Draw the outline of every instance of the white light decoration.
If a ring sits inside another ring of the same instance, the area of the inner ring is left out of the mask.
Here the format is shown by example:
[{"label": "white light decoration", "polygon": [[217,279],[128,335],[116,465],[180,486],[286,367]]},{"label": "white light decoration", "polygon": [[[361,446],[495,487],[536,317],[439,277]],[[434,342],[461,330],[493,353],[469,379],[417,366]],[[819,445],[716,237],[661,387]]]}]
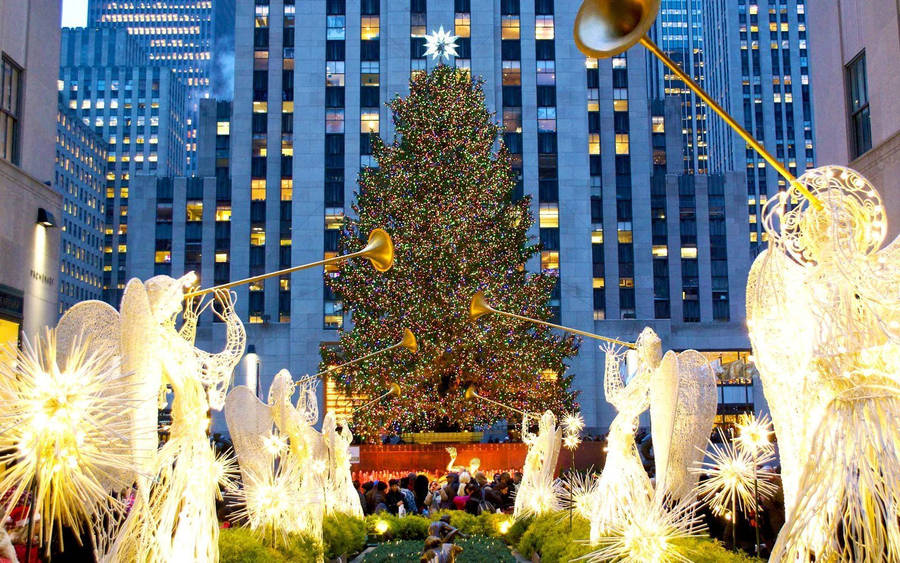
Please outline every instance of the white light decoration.
[{"label": "white light decoration", "polygon": [[[548,410],[539,419],[539,431],[537,435],[529,437],[529,445],[523,470],[522,480],[517,488],[514,503],[514,518],[518,519],[528,516],[536,516],[560,509],[554,483],[554,475],[561,444],[562,429],[557,427],[555,414]],[[527,424],[523,422],[523,430]]]},{"label": "white light decoration", "polygon": [[639,415],[649,407],[648,388],[653,367],[657,365],[661,356],[659,339],[645,329],[638,341],[637,347],[641,356],[641,368],[626,386],[623,381],[621,374],[624,355],[619,348],[611,344],[605,347],[605,361],[604,384],[607,400],[619,411],[609,427],[606,461],[595,490],[596,499],[590,519],[591,525],[590,542],[595,545],[608,531],[610,526],[624,518],[626,510],[632,503],[645,503],[652,494],[652,485],[639,457],[634,438]]},{"label": "white light decoration", "polygon": [[900,560],[900,525],[897,518],[900,495],[900,381],[900,245],[897,239],[884,248],[887,229],[884,206],[878,193],[860,174],[848,168],[829,166],[810,170],[797,180],[819,200],[820,205],[808,205],[796,185],[769,201],[763,219],[771,246],[754,261],[747,287],[748,325],[756,359],[781,449],[787,516],[771,557],[776,561],[846,560],[869,561]]},{"label": "white light decoration", "polygon": [[[108,552],[97,554],[100,561],[139,560],[149,562],[180,560],[216,561],[218,557],[218,525],[214,501],[219,495],[220,462],[216,458],[207,434],[209,424],[208,409],[220,409],[234,369],[244,352],[245,334],[243,326],[234,309],[234,295],[227,291],[216,291],[212,310],[225,324],[226,342],[223,352],[212,354],[196,348],[194,342],[198,316],[211,304],[184,300],[184,292],[197,278],[190,274],[177,280],[167,276],[156,276],[143,284],[138,280],[130,280],[123,297],[121,317],[123,368],[134,365],[137,372],[146,374],[145,388],[162,383],[172,388],[170,439],[151,460],[152,487],[144,480],[138,479],[139,489],[135,501],[124,523],[112,531],[115,535]],[[140,403],[142,414],[136,418],[136,426],[149,424],[150,409],[145,390]],[[184,321],[180,330],[175,329],[176,318],[181,313]],[[153,420],[155,424],[157,404],[153,404]]]},{"label": "white light decoration", "polygon": [[720,431],[719,443],[709,442],[707,453],[711,461],[699,463],[692,471],[696,475],[705,475],[706,479],[698,483],[697,490],[700,499],[710,507],[715,515],[730,513],[736,516],[737,511],[745,512],[749,509],[755,508],[754,495],[755,480],[758,476],[758,494],[761,499],[771,498],[778,490],[771,481],[776,475],[770,471],[754,469],[774,460],[772,452],[765,449],[760,455],[736,446]]},{"label": "white light decoration", "polygon": [[[604,380],[607,401],[614,405],[619,412],[611,424],[607,442],[606,463],[597,484],[591,519],[591,543],[599,541],[611,524],[622,519],[630,504],[643,502],[652,495],[660,505],[692,501],[696,477],[688,470],[703,454],[696,447],[704,444],[712,427],[717,407],[717,393],[715,376],[709,363],[697,352],[690,350],[680,353],[670,351],[662,356],[660,339],[652,329],[646,327],[640,334],[634,349],[628,353],[627,373],[631,376],[627,383],[622,379],[624,353],[612,344],[605,348],[606,358]],[[649,479],[638,454],[634,438],[639,416],[650,407],[657,479],[655,490]]]},{"label": "white light decoration", "polygon": [[590,472],[578,472],[572,471],[564,479],[558,481],[556,489],[560,507],[564,510],[570,510],[584,519],[589,520],[598,499],[596,494],[597,478]]},{"label": "white light decoration", "polygon": [[431,55],[432,59],[438,59],[454,57],[458,57],[457,46],[456,41],[458,37],[444,30],[443,26],[440,26],[439,30],[425,36],[426,49],[423,56],[426,57]]},{"label": "white light decoration", "polygon": [[623,507],[622,517],[609,525],[595,541],[596,550],[583,557],[586,561],[598,563],[612,561],[628,563],[668,563],[679,562],[690,563],[689,553],[679,540],[702,536],[705,530],[693,504],[681,502],[669,508],[652,499],[640,497]]},{"label": "white light decoration", "polygon": [[73,338],[62,353],[58,353],[57,332],[47,329],[32,346],[26,337],[21,350],[8,352],[16,363],[0,363],[0,396],[4,399],[0,412],[0,479],[0,490],[8,494],[2,515],[3,521],[33,485],[35,496],[33,505],[40,519],[36,521],[40,543],[50,544],[55,529],[65,526],[77,531],[90,530],[92,519],[108,517],[117,510],[116,503],[109,495],[110,491],[131,484],[122,482],[118,477],[128,473],[132,458],[129,437],[130,378],[120,374],[117,358],[107,350],[97,349],[90,351],[82,338]]}]

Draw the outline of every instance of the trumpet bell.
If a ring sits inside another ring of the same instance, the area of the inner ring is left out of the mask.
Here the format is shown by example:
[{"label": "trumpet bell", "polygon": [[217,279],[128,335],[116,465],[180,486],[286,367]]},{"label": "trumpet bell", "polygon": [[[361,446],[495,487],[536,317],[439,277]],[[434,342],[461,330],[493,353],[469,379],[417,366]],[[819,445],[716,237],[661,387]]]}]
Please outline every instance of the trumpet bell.
[{"label": "trumpet bell", "polygon": [[366,247],[362,250],[363,256],[369,259],[375,269],[379,272],[385,272],[392,267],[394,259],[394,250],[392,241],[388,233],[382,229],[376,228],[370,234]]},{"label": "trumpet bell", "polygon": [[391,383],[389,392],[388,396],[395,397],[399,398],[401,395],[401,390],[400,386],[396,383]]},{"label": "trumpet bell", "polygon": [[414,334],[408,329],[404,329],[403,336],[401,343],[401,346],[407,349],[413,353],[417,353],[417,342]]},{"label": "trumpet bell", "polygon": [[585,55],[597,58],[608,58],[623,52],[641,40],[646,34],[656,19],[660,6],[660,0],[584,0],[576,17],[574,29],[574,37],[576,45]]},{"label": "trumpet bell", "polygon": [[493,312],[493,310],[488,304],[484,296],[483,291],[478,291],[472,298],[470,305],[470,320],[473,321],[489,313]]},{"label": "trumpet bell", "polygon": [[466,400],[470,400],[477,396],[477,392],[474,384],[469,386],[466,390],[465,394],[465,398]]}]

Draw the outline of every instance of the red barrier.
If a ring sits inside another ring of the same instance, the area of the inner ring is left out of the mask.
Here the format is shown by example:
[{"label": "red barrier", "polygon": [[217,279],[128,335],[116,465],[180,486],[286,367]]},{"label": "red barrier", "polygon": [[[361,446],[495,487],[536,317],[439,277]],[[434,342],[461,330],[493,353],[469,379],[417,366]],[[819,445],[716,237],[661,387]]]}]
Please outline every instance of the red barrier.
[{"label": "red barrier", "polygon": [[[527,452],[527,446],[522,443],[503,443],[497,444],[483,443],[467,444],[408,444],[386,445],[363,444],[359,446],[359,462],[352,465],[352,472],[380,471],[395,472],[399,475],[406,472],[423,470],[439,473],[445,472],[450,457],[445,448],[454,446],[458,453],[454,466],[468,466],[472,458],[476,457],[480,459],[481,469],[487,473],[514,468],[522,469]],[[575,468],[586,469],[591,466],[598,470],[602,468],[605,459],[604,442],[583,442],[575,452]],[[569,450],[562,447],[557,465],[557,473],[571,466],[572,457]]]}]

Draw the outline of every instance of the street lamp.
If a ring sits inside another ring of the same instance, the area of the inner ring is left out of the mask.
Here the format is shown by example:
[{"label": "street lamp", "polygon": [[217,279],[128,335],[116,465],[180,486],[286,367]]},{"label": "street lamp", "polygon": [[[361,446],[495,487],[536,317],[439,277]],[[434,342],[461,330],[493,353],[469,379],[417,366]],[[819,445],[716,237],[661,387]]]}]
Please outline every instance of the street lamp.
[{"label": "street lamp", "polygon": [[259,379],[260,363],[259,356],[256,354],[255,345],[251,344],[247,348],[247,353],[244,360],[245,362],[245,385],[252,390],[253,394],[259,399]]}]

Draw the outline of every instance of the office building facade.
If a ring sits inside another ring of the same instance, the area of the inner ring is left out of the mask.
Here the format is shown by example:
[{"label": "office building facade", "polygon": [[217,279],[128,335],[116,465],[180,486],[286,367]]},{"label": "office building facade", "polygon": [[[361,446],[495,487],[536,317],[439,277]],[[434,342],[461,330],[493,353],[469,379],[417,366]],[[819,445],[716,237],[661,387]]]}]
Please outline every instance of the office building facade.
[{"label": "office building facade", "polygon": [[[63,198],[53,189],[55,121],[56,96],[54,86],[56,71],[54,62],[59,57],[59,3],[51,0],[35,0],[31,2],[5,2],[0,5],[0,344],[17,346],[23,333],[33,340],[44,326],[54,326],[58,313],[60,225]],[[0,352],[0,361],[6,360],[5,349]]]},{"label": "office building facade", "polygon": [[186,131],[185,147],[189,171],[196,172],[197,131],[199,100],[210,97],[216,88],[213,80],[226,81],[230,79],[220,72],[223,67],[230,67],[233,47],[234,0],[168,0],[153,2],[127,2],[104,0],[88,0],[88,26],[93,26],[125,30],[145,51],[150,63],[170,68],[187,88],[187,104],[185,109]]},{"label": "office building facade", "polygon": [[[706,84],[712,96],[795,176],[816,165],[808,41],[807,0],[707,0],[703,20],[705,32]],[[786,187],[786,181],[771,168],[717,116],[710,114],[708,126],[710,170],[715,173],[733,170],[746,171],[747,202],[750,225],[749,240],[752,254],[756,255],[765,248],[767,236],[762,226],[761,212],[770,197]]]},{"label": "office building facade", "polygon": [[60,107],[57,116],[56,159],[54,186],[63,198],[59,282],[59,315],[78,302],[89,299],[98,300],[103,299],[103,235],[107,156],[107,143],[69,109]]},{"label": "office building facade", "polygon": [[[424,58],[424,36],[441,26],[458,36],[458,57],[444,62],[483,78],[487,105],[502,122],[518,180],[514,196],[531,195],[536,221],[532,235],[543,243],[542,253],[528,268],[557,271],[560,281],[551,301],[560,322],[570,327],[632,340],[645,325],[655,328],[667,349],[696,348],[746,357],[749,344],[743,324],[744,285],[749,264],[747,245],[732,243],[748,237],[742,174],[683,176],[680,102],[649,101],[646,53],[636,49],[610,60],[585,59],[570,35],[580,1],[504,0],[496,5],[462,0],[346,1],[304,2],[302,19],[293,3],[241,0],[236,13],[236,79],[249,87],[236,89],[231,120],[216,119],[216,147],[230,146],[230,186],[226,205],[223,188],[210,178],[157,180],[141,191],[140,220],[134,223],[142,249],[128,258],[140,278],[162,270],[152,265],[159,242],[154,233],[171,231],[171,274],[176,276],[188,269],[187,252],[175,249],[198,244],[204,281],[235,280],[335,255],[340,222],[351,207],[359,168],[375,165],[369,150],[371,137],[393,138],[392,116],[384,104],[395,96],[408,94],[410,76],[431,70],[439,62]],[[239,310],[262,365],[263,388],[282,367],[297,375],[316,371],[320,345],[337,341],[337,330],[352,320],[324,286],[321,270],[315,269],[236,288]],[[615,414],[603,394],[603,352],[587,341],[570,367],[589,427],[605,429]],[[214,349],[222,340],[215,322],[201,323],[202,346]],[[326,383],[325,408],[338,402]],[[220,237],[228,223],[228,241]]]},{"label": "office building facade", "polygon": [[900,90],[900,74],[896,71],[900,53],[900,6],[886,0],[818,0],[809,7],[810,26],[816,29],[838,30],[839,34],[814,34],[812,38],[812,55],[811,72],[814,83],[826,86],[814,91],[816,124],[815,143],[820,165],[838,164],[851,167],[863,174],[881,194],[886,206],[890,240],[900,234],[900,186],[896,183],[900,173],[900,119],[893,96]]},{"label": "office building facade", "polygon": [[128,239],[128,202],[130,181],[135,174],[148,173],[159,176],[181,175],[185,173],[185,87],[170,68],[148,64],[133,64],[130,54],[140,46],[121,47],[131,41],[125,31],[77,28],[62,30],[62,47],[58,86],[61,104],[94,130],[107,144],[104,232],[104,265],[103,280],[104,300],[117,305],[126,281],[125,273]]},{"label": "office building facade", "polygon": [[[663,51],[697,82],[704,87],[706,80],[706,71],[703,18],[704,11],[704,0],[662,0],[658,16],[651,31],[651,37]],[[682,156],[684,173],[689,174],[695,173],[704,174],[708,172],[707,107],[685,84],[674,76],[663,64],[648,53],[651,98],[677,97],[681,102],[682,127],[684,151]]]}]

